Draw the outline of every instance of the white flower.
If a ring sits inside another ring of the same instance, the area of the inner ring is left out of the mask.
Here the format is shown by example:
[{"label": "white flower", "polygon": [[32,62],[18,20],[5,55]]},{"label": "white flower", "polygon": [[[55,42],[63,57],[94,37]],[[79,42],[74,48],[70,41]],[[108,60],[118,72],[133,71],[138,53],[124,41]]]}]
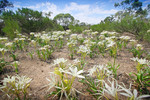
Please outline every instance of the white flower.
[{"label": "white flower", "polygon": [[11,42],[7,42],[9,43],[5,43],[5,46],[10,47],[11,47],[13,43]]},{"label": "white flower", "polygon": [[41,47],[41,48],[38,49],[40,50],[46,50],[46,48],[45,47]]},{"label": "white flower", "polygon": [[136,47],[136,49],[143,49],[143,46],[141,44],[137,44]]},{"label": "white flower", "polygon": [[128,97],[133,98],[135,100],[142,100],[140,99],[150,97],[150,95],[144,95],[138,96],[138,93],[136,89],[133,90],[133,93],[132,93],[130,88],[128,89],[124,87],[120,86],[122,89],[120,90],[125,91],[120,93],[120,94],[125,96]]},{"label": "white flower", "polygon": [[83,38],[82,34],[78,34],[80,35],[77,35],[77,39],[80,40],[84,39]]},{"label": "white flower", "polygon": [[82,62],[78,59],[75,59],[74,62],[75,64],[80,63]]},{"label": "white flower", "polygon": [[59,58],[55,60],[54,61],[54,65],[57,65],[58,63],[58,65],[62,63],[66,63],[67,61],[67,60],[63,58]]},{"label": "white flower", "polygon": [[30,35],[34,35],[36,33],[32,32],[31,31]]},{"label": "white flower", "polygon": [[72,39],[75,40],[77,39],[77,34],[71,34],[70,37],[71,41]]},{"label": "white flower", "polygon": [[11,92],[15,91],[16,88],[18,90],[27,88],[27,87],[31,81],[32,79],[28,77],[24,76],[20,76],[16,75],[17,76],[11,76],[13,77],[7,76],[7,78],[5,78],[2,80],[3,84],[3,85],[0,89],[5,89],[6,87],[6,91],[8,87],[9,90],[6,92],[11,91],[13,91]]},{"label": "white flower", "polygon": [[8,51],[8,50],[4,48],[0,48],[0,52],[4,52]]},{"label": "white flower", "polygon": [[21,63],[17,61],[13,61],[15,62],[12,62],[12,64],[16,64],[19,65]]},{"label": "white flower", "polygon": [[97,69],[97,67],[95,66],[87,71],[90,73],[86,76],[92,76],[94,72],[95,73]]},{"label": "white flower", "polygon": [[113,79],[113,81],[111,83],[109,79],[108,81],[110,84],[110,86],[105,82],[104,81],[105,85],[104,92],[105,92],[114,97],[115,97],[118,91],[120,91],[120,88],[118,84],[117,80]]},{"label": "white flower", "polygon": [[91,33],[93,35],[97,35],[99,33],[96,31]]},{"label": "white flower", "polygon": [[131,60],[136,61],[141,64],[148,64],[150,62],[144,58],[143,60],[142,58],[140,59],[136,57],[137,58],[133,57],[135,58],[130,58]]},{"label": "white flower", "polygon": [[67,43],[68,48],[69,47],[76,46],[77,42],[77,40],[71,40],[71,41]]},{"label": "white flower", "polygon": [[129,40],[131,38],[128,36],[121,36],[120,39],[125,40]]},{"label": "white flower", "polygon": [[108,41],[107,47],[110,48],[108,47],[113,47],[116,43],[112,41]]},{"label": "white flower", "polygon": [[6,37],[0,37],[0,41],[4,41],[9,39]]},{"label": "white flower", "polygon": [[90,49],[83,45],[80,45],[79,48],[78,53],[87,53],[87,54],[91,52]]},{"label": "white flower", "polygon": [[147,33],[150,32],[150,30],[147,30]]},{"label": "white flower", "polygon": [[85,77],[79,74],[83,73],[83,70],[78,71],[77,68],[78,67],[69,67],[69,68],[71,72],[66,72],[66,73],[71,75],[75,77],[81,78],[85,78]]},{"label": "white flower", "polygon": [[[48,91],[52,88],[57,84],[57,78],[55,74],[53,73],[50,74],[50,79],[46,78],[47,81],[49,81],[49,84],[47,85],[46,86],[49,86]],[[44,87],[45,87],[45,86],[44,86]]]}]

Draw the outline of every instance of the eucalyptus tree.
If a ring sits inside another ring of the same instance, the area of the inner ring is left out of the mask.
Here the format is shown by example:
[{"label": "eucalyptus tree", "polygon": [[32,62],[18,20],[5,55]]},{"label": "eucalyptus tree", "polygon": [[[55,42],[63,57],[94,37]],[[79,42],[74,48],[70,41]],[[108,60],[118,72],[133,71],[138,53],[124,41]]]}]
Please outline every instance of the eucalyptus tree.
[{"label": "eucalyptus tree", "polygon": [[74,17],[70,14],[69,13],[63,14],[65,13],[61,13],[57,15],[56,15],[53,20],[58,24],[59,24],[63,26],[65,30],[68,29],[69,25],[74,21]]}]

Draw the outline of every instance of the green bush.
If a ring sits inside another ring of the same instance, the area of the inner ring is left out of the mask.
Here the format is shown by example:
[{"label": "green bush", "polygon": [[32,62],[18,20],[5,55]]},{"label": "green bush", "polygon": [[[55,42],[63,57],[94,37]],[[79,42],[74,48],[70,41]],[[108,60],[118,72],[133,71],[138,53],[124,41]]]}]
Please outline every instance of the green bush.
[{"label": "green bush", "polygon": [[5,32],[8,37],[8,38],[13,39],[15,38],[17,34],[16,31],[21,32],[21,28],[19,27],[18,22],[14,20],[11,18],[7,19],[4,21],[4,23],[5,25],[3,29],[2,28],[3,32]]},{"label": "green bush", "polygon": [[83,29],[82,27],[77,24],[75,25],[70,25],[69,28],[73,33],[82,33]]}]

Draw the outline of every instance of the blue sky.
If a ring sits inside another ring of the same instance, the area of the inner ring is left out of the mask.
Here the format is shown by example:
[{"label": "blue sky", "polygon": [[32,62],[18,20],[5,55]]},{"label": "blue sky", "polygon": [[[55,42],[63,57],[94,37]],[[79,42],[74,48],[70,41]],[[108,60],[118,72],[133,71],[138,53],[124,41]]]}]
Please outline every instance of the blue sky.
[{"label": "blue sky", "polygon": [[[81,22],[85,22],[91,24],[96,24],[98,23],[106,17],[110,15],[114,14],[120,9],[114,7],[114,3],[117,2],[122,1],[120,0],[7,0],[14,4],[14,6],[13,10],[17,10],[15,9],[25,7],[31,8],[31,9],[40,11],[45,12],[52,12],[51,18],[52,18],[58,14],[61,13],[69,13],[75,17],[75,19],[81,20],[79,21]],[[139,0],[143,2],[144,7],[148,4],[150,4],[150,0]]]}]

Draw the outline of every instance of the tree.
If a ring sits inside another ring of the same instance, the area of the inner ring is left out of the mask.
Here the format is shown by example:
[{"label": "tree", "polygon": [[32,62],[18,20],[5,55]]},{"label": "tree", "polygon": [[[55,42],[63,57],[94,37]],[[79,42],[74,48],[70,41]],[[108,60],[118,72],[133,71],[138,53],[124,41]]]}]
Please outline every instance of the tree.
[{"label": "tree", "polygon": [[114,7],[115,6],[116,7],[120,7],[120,6],[126,11],[124,12],[128,12],[132,14],[133,13],[137,14],[137,15],[141,14],[139,15],[144,15],[144,16],[148,15],[148,12],[147,12],[150,8],[150,4],[148,5],[146,9],[144,9],[142,8],[143,4],[143,3],[138,0],[123,0],[123,1],[119,3],[115,3]]},{"label": "tree", "polygon": [[21,28],[19,26],[18,22],[12,19],[13,18],[10,18],[6,19],[4,23],[5,23],[5,25],[3,29],[2,28],[3,32],[5,32],[7,36],[8,37],[13,40],[17,35],[16,31],[20,33],[21,32]]},{"label": "tree", "polygon": [[65,30],[68,29],[68,28],[72,21],[73,22],[74,21],[74,17],[68,13],[67,14],[59,13],[61,14],[56,15],[53,20],[57,23],[63,26]]},{"label": "tree", "polygon": [[0,3],[0,15],[4,10],[5,12],[6,7],[13,7],[13,4],[10,2],[6,0],[1,0]]},{"label": "tree", "polygon": [[104,19],[105,24],[107,22],[113,22],[115,20],[113,15],[109,16]]}]

